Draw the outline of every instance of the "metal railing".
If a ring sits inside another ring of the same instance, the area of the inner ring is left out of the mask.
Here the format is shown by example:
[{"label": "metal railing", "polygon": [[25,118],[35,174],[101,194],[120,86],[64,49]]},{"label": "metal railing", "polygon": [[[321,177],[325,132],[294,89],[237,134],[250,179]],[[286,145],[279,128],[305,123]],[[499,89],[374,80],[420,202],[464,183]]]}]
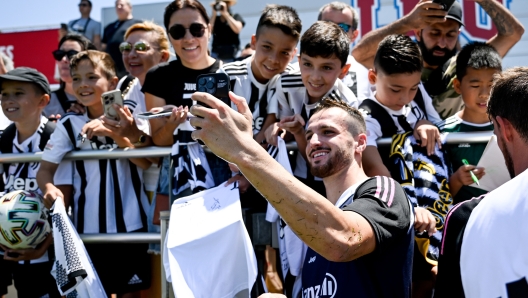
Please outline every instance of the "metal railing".
[{"label": "metal railing", "polygon": [[[105,234],[79,234],[84,243],[160,243],[162,256],[164,251],[163,244],[167,230],[170,215],[170,211],[162,211],[160,215],[161,225],[161,233],[127,233]],[[142,148],[132,149],[124,148],[126,149],[92,150],[83,150],[71,152],[65,155],[64,160],[84,160],[107,159],[155,157],[168,156],[171,152],[171,147],[159,147],[154,146]],[[450,144],[457,143],[478,143],[487,142],[493,134],[493,132],[474,132],[470,133],[451,133],[446,136],[446,143]],[[42,152],[36,153],[20,153],[0,154],[0,163],[33,162],[41,162]],[[164,267],[162,263],[161,268],[161,283],[162,297],[168,297],[172,294],[166,280]],[[378,145],[386,146],[391,144],[391,138],[384,138],[377,141]],[[287,150],[297,150],[297,144],[293,142],[287,144]]]}]

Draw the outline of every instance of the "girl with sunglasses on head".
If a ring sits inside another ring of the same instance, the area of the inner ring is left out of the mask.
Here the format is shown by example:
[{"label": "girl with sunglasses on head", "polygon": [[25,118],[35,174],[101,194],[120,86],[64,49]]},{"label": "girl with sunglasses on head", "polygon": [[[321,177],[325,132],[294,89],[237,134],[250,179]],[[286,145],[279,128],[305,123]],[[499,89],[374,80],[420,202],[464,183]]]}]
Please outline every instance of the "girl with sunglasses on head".
[{"label": "girl with sunglasses on head", "polygon": [[[152,141],[158,146],[169,146],[181,144],[188,131],[175,132],[176,128],[187,119],[188,110],[193,104],[191,96],[196,90],[196,79],[200,74],[215,73],[221,67],[220,61],[210,57],[208,50],[208,43],[212,34],[208,15],[202,4],[196,0],[177,0],[172,2],[166,7],[164,15],[164,25],[167,31],[170,41],[178,59],[167,63],[162,63],[150,69],[146,76],[142,90],[145,95],[146,106],[148,110],[169,105],[174,106],[172,113],[169,117],[150,119]],[[230,172],[226,162],[216,157],[207,155],[207,160],[203,160],[202,164],[206,171],[208,177],[213,176],[215,186],[225,181],[230,177]],[[158,195],[168,195],[168,171],[169,159],[165,158],[158,187]],[[196,191],[200,188],[185,189],[179,196],[184,196]],[[183,185],[185,181],[176,181]]]},{"label": "girl with sunglasses on head", "polygon": [[60,80],[60,88],[52,93],[51,95],[49,104],[44,108],[43,113],[47,118],[60,118],[60,115],[65,114],[72,104],[77,102],[72,85],[72,78],[70,74],[70,58],[79,52],[91,49],[95,49],[95,46],[84,36],[77,34],[67,34],[59,40],[58,49],[52,52],[53,57],[54,57]]}]

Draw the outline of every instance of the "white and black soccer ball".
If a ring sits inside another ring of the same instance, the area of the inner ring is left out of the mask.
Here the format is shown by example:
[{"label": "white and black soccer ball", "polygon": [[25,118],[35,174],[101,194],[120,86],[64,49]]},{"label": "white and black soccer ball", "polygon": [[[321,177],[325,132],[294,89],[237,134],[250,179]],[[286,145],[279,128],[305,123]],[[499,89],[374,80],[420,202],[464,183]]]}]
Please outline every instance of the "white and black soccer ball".
[{"label": "white and black soccer ball", "polygon": [[52,230],[48,221],[48,210],[44,205],[42,196],[35,192],[29,191],[18,190],[3,195],[0,199],[0,244],[8,247],[12,249],[19,249],[34,248],[44,240]]}]

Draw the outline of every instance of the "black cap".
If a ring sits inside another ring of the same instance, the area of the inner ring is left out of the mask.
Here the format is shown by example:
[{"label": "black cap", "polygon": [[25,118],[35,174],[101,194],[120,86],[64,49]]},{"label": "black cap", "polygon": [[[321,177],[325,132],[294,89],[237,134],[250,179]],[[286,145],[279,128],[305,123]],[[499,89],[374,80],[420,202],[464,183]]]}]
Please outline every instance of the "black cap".
[{"label": "black cap", "polygon": [[462,21],[462,15],[463,17],[462,9],[461,5],[456,1],[454,1],[454,2],[450,8],[446,17],[447,19],[451,19],[457,21],[461,26],[465,26],[464,25]]},{"label": "black cap", "polygon": [[48,80],[44,75],[35,69],[26,67],[19,67],[9,71],[5,75],[0,75],[0,85],[4,81],[9,80],[11,81],[30,82],[35,84],[42,88],[45,93],[49,95],[51,92]]}]

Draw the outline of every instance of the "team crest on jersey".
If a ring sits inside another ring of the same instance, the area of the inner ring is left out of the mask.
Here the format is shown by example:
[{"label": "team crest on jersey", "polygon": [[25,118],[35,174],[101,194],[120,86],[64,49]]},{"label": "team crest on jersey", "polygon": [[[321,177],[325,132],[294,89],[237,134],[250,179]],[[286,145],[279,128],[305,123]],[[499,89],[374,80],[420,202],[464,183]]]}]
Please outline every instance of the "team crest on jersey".
[{"label": "team crest on jersey", "polygon": [[323,298],[333,298],[337,291],[337,283],[335,278],[331,273],[327,273],[321,285],[316,286],[303,289],[303,298],[314,298],[318,297]]}]

